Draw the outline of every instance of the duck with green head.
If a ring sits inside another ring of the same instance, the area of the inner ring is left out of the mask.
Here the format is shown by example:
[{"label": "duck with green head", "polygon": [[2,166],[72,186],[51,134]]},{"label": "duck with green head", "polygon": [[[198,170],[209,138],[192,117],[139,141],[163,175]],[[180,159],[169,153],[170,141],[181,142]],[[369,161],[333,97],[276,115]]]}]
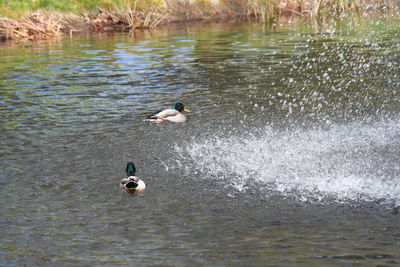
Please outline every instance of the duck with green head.
[{"label": "duck with green head", "polygon": [[127,177],[123,179],[122,178],[121,187],[125,193],[139,193],[144,191],[146,187],[145,183],[139,178],[140,177],[135,176],[136,169],[134,163],[132,162],[128,162],[127,164],[126,171]]},{"label": "duck with green head", "polygon": [[161,123],[164,121],[181,122],[185,122],[187,119],[185,115],[181,113],[184,112],[190,112],[190,110],[184,107],[184,105],[180,102],[178,102],[173,105],[169,109],[161,110],[150,115],[146,118],[146,121],[150,121],[157,124]]}]

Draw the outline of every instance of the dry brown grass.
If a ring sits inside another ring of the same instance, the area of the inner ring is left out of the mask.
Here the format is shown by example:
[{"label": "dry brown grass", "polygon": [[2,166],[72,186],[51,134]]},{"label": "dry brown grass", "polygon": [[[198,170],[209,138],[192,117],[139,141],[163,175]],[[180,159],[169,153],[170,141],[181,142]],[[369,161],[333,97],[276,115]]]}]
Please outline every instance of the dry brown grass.
[{"label": "dry brown grass", "polygon": [[78,30],[81,26],[83,22],[81,17],[73,15],[68,15],[57,13],[51,13],[43,11],[39,11],[31,14],[30,15],[19,20],[4,18],[0,18],[0,36],[6,39],[25,40],[38,40],[59,37],[63,32],[74,31]]},{"label": "dry brown grass", "polygon": [[13,39],[14,40],[39,40],[57,38],[67,33],[71,34],[78,31],[86,30],[98,32],[111,31],[123,31],[131,29],[148,29],[156,27],[165,20],[167,16],[153,12],[142,12],[129,9],[124,10],[120,9],[115,11],[100,10],[96,16],[85,15],[87,16],[68,15],[57,13],[51,13],[43,11],[39,11],[32,14],[19,20],[0,17],[0,38],[3,40]]},{"label": "dry brown grass", "polygon": [[126,1],[126,7],[123,9],[117,9],[116,13],[123,17],[124,21],[128,24],[128,29],[149,29],[153,28],[157,26],[165,20],[169,16],[164,12],[166,14],[161,14],[160,12],[152,11],[145,12],[137,11],[137,1],[134,2],[134,6],[132,8],[129,1]]}]

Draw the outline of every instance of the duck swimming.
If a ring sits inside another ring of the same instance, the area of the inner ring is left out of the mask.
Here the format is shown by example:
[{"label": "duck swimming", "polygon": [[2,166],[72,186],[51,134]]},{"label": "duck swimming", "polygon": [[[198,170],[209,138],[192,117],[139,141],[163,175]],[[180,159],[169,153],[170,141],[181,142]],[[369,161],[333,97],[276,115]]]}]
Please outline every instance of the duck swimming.
[{"label": "duck swimming", "polygon": [[157,124],[161,123],[166,120],[174,122],[185,122],[187,119],[185,115],[180,112],[190,112],[190,110],[184,107],[184,106],[181,102],[177,102],[170,108],[169,109],[161,110],[152,114],[147,117],[145,121],[150,121]]},{"label": "duck swimming", "polygon": [[138,177],[134,175],[136,170],[133,162],[128,162],[127,164],[126,171],[127,177],[123,179],[122,178],[121,187],[125,193],[139,193],[144,191],[146,187],[145,183]]}]

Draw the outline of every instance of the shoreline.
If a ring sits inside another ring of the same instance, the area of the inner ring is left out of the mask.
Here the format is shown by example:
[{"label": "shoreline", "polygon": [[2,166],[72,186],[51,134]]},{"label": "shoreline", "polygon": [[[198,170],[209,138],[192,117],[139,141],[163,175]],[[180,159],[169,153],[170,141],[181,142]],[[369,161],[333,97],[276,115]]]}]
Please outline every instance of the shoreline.
[{"label": "shoreline", "polygon": [[201,8],[195,5],[188,8],[166,2],[169,11],[160,12],[152,11],[137,11],[135,6],[133,10],[129,5],[124,9],[112,10],[98,9],[97,14],[84,13],[80,15],[42,10],[33,11],[28,15],[19,19],[0,17],[0,44],[11,40],[19,42],[53,39],[80,32],[93,33],[118,32],[127,32],[133,30],[153,29],[159,26],[165,26],[177,24],[202,22],[204,23],[242,21],[272,24],[282,19],[308,19],[324,21],[328,17],[332,17],[347,14],[356,17],[360,14],[364,16],[375,15],[380,15],[400,17],[399,6],[383,6],[382,3],[363,7],[351,5],[345,7],[331,6],[321,6],[322,0],[299,2],[292,0],[282,0],[277,4],[266,7],[262,5],[256,6],[247,4],[235,10],[229,6],[217,5],[211,12],[209,8]]}]

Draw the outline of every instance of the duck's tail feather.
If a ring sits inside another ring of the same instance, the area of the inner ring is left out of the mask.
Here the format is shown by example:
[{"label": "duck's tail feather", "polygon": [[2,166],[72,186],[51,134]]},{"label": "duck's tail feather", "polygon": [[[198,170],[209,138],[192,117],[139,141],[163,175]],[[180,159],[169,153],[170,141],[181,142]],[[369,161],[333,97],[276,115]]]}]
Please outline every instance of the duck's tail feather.
[{"label": "duck's tail feather", "polygon": [[143,121],[153,122],[158,120],[158,118],[157,117],[153,117],[147,116],[149,117],[146,117]]},{"label": "duck's tail feather", "polygon": [[162,110],[155,112],[147,116],[144,120],[145,121],[152,121],[150,122],[154,121],[157,121],[159,119],[156,115],[162,111]]}]

